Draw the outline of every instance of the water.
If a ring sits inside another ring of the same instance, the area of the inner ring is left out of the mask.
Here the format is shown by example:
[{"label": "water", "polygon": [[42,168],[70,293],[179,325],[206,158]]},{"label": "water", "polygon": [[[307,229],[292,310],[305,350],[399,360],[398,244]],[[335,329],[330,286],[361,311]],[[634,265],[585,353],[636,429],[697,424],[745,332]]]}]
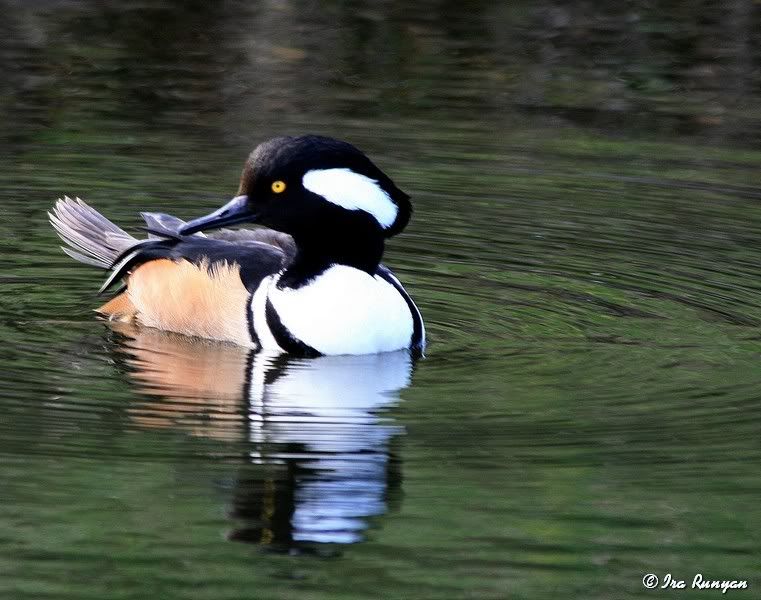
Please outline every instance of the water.
[{"label": "water", "polygon": [[[751,590],[728,592],[750,598],[759,588],[761,324],[761,233],[757,6],[741,0],[669,6],[635,2],[620,6],[419,2],[410,8],[391,3],[4,2],[0,51],[0,203],[0,410],[0,598],[622,598],[657,595],[702,598],[718,591],[646,591],[642,575],[748,580]],[[244,157],[254,144],[272,135],[309,131],[346,138],[364,149],[414,198],[415,214],[408,230],[388,245],[386,258],[415,298],[426,319],[430,343],[427,358],[414,364],[404,355],[290,361],[147,330],[113,330],[92,318],[100,274],[65,257],[44,215],[58,195],[80,195],[120,225],[136,228],[139,210],[163,210],[185,218],[202,214],[232,196]]]}]

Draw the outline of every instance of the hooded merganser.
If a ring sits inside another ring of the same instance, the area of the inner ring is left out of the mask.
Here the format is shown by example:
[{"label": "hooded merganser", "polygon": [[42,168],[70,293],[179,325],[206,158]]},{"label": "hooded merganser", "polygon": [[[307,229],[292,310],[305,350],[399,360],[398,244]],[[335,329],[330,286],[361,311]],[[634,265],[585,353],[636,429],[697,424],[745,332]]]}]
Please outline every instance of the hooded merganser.
[{"label": "hooded merganser", "polygon": [[[380,263],[386,239],[402,231],[411,217],[410,199],[366,156],[351,144],[326,137],[308,135],[297,137],[279,137],[258,145],[246,161],[236,196],[217,211],[189,222],[162,213],[142,213],[150,238],[138,241],[80,200],[59,199],[49,219],[61,238],[71,247],[62,249],[77,261],[111,270],[101,292],[124,280],[118,294],[96,311],[111,320],[134,322],[170,331],[306,356],[377,353],[407,348],[418,355],[425,347],[425,330],[419,310],[393,273]],[[247,222],[265,227],[254,230],[223,230],[210,237],[199,232]]]}]

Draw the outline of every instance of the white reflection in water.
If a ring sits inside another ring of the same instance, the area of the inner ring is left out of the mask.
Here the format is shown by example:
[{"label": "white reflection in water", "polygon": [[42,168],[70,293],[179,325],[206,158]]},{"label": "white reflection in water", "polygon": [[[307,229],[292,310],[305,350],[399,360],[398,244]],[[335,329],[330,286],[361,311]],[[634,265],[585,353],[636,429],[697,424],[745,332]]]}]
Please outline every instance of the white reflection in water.
[{"label": "white reflection in water", "polygon": [[123,346],[134,382],[154,399],[131,407],[131,419],[142,427],[181,427],[194,435],[242,443],[247,450],[234,483],[230,516],[239,524],[229,534],[231,538],[286,550],[324,543],[353,543],[361,540],[369,519],[387,511],[389,488],[399,484],[399,465],[391,450],[392,439],[403,431],[382,412],[398,402],[398,391],[409,385],[413,362],[407,351],[361,356],[336,356],[297,360],[280,355],[250,352],[234,346],[204,342],[153,330],[118,327],[126,336]]},{"label": "white reflection in water", "polygon": [[389,458],[389,440],[401,430],[377,413],[398,400],[390,393],[408,386],[412,366],[409,354],[403,351],[365,356],[335,356],[290,362],[283,369],[260,354],[254,357],[250,404],[251,440],[260,448],[274,445],[274,452],[253,451],[251,459],[266,461],[302,460],[309,465],[309,473],[301,476],[296,487],[292,519],[293,539],[299,541],[351,543],[360,540],[360,531],[366,527],[366,518],[385,512],[386,475]]}]

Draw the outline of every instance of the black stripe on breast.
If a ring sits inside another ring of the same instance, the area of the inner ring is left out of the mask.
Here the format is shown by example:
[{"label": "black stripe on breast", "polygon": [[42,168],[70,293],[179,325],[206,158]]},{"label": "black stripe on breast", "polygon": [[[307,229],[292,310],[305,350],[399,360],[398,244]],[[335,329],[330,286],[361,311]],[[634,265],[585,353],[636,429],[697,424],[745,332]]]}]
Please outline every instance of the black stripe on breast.
[{"label": "black stripe on breast", "polygon": [[389,269],[382,265],[379,265],[376,274],[389,283],[398,291],[405,301],[410,312],[413,322],[413,330],[410,341],[410,350],[414,353],[420,355],[424,349],[423,328],[422,316],[413,301],[402,285],[398,282]]},{"label": "black stripe on breast", "polygon": [[252,304],[254,293],[249,293],[246,308],[246,315],[248,332],[252,342],[256,345],[257,348],[261,348],[260,340],[254,326]]},{"label": "black stripe on breast", "polygon": [[266,321],[269,328],[278,345],[286,352],[293,355],[305,357],[314,357],[321,356],[321,353],[310,346],[295,338],[287,328],[283,324],[269,298],[266,301],[265,311]]}]

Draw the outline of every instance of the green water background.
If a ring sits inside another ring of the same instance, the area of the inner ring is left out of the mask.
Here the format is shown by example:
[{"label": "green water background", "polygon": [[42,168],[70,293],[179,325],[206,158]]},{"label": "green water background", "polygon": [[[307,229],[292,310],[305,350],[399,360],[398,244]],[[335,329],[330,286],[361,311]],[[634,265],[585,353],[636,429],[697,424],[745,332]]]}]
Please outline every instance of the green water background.
[{"label": "green water background", "polygon": [[[748,580],[751,590],[726,594],[755,597],[760,587],[761,304],[759,300],[761,144],[761,10],[756,2],[735,2],[521,3],[459,2],[1,2],[0,48],[0,596],[13,599],[114,598],[557,598],[704,597],[717,592],[644,590],[644,573]],[[247,442],[190,436],[184,427],[153,429],[135,422],[129,410],[147,399],[114,360],[114,336],[91,316],[100,274],[63,256],[45,214],[57,196],[80,195],[119,224],[136,229],[139,210],[162,210],[185,218],[204,213],[233,195],[243,159],[254,145],[272,135],[307,131],[342,137],[361,147],[414,198],[415,216],[406,233],[390,243],[385,257],[414,296],[426,319],[431,347],[397,405],[384,416],[404,429],[394,445],[402,480],[384,516],[373,519],[366,540],[323,557],[281,555],[227,540],[229,491],[223,483],[236,475]]]}]

